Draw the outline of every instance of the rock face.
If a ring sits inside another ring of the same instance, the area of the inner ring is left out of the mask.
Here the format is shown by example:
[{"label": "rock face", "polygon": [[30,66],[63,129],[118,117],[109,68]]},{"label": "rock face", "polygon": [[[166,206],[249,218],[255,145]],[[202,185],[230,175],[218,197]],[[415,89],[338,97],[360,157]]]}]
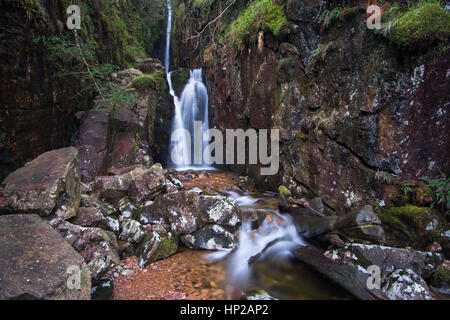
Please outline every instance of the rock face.
[{"label": "rock face", "polygon": [[[1,61],[5,62],[0,67],[0,120],[0,141],[4,135],[4,143],[0,142],[0,181],[17,168],[22,166],[26,162],[47,151],[65,146],[70,143],[76,121],[74,114],[78,111],[88,109],[94,94],[93,84],[85,75],[87,70],[77,54],[67,56],[61,43],[74,45],[75,39],[69,34],[63,39],[60,34],[67,30],[64,22],[67,18],[66,7],[56,2],[21,1],[1,3],[0,29],[5,31],[5,36],[0,41],[0,47],[5,49],[0,52]],[[134,63],[135,57],[126,50],[131,47],[119,45],[123,39],[118,32],[111,32],[117,23],[121,24],[129,35],[133,45],[145,48],[146,52],[158,57],[163,57],[165,36],[164,31],[166,3],[158,1],[148,1],[144,7],[129,3],[121,4],[115,19],[102,18],[102,23],[97,23],[101,14],[108,10],[113,10],[117,4],[111,5],[110,1],[101,0],[95,3],[88,3],[82,9],[83,21],[94,28],[80,36],[80,42],[87,45],[82,48],[94,53],[90,62],[101,70],[112,65],[120,66]],[[167,113],[173,112],[170,96],[167,100],[169,104],[159,106]],[[146,26],[130,23],[136,19],[148,22]],[[136,34],[144,34],[152,29],[150,36],[137,37]],[[150,74],[154,70],[146,69]],[[41,24],[43,18],[47,23]],[[40,36],[33,38],[32,34]]]},{"label": "rock face", "polygon": [[42,216],[46,216],[55,213],[62,219],[67,219],[76,215],[80,202],[80,170],[79,158],[77,150],[71,147],[46,152],[21,168],[10,174],[2,183],[4,195],[8,198],[8,205],[13,212],[20,213],[37,213]]},{"label": "rock face", "polygon": [[[90,299],[91,289],[91,282],[89,273],[83,259],[62,237],[37,215],[19,215],[12,215],[0,216],[0,299]],[[71,283],[69,278],[78,269],[80,277],[80,289],[70,289],[66,283]]]},{"label": "rock face", "polygon": [[100,279],[103,275],[115,265],[119,263],[118,248],[117,240],[114,233],[102,229],[89,227],[90,228],[75,225],[59,219],[53,219],[50,223],[63,237],[84,259],[87,264],[87,267],[92,278],[96,280]]},{"label": "rock face", "polygon": [[110,225],[107,219],[103,215],[101,211],[93,207],[80,207],[77,216],[71,219],[70,218],[70,223],[85,227],[94,227],[112,231],[110,228]]}]

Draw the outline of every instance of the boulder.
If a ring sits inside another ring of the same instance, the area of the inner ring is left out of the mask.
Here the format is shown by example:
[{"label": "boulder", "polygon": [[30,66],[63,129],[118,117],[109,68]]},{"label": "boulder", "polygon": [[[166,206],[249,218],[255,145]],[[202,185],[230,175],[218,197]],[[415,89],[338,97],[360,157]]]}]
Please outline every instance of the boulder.
[{"label": "boulder", "polygon": [[108,278],[101,278],[103,279],[96,280],[92,282],[91,299],[94,300],[106,300],[110,297],[112,296],[114,287],[114,281]]},{"label": "boulder", "polygon": [[432,300],[431,294],[427,285],[423,279],[410,269],[399,269],[395,270],[383,279],[382,290],[390,300]]},{"label": "boulder", "polygon": [[216,195],[218,196],[200,196],[200,210],[204,218],[208,223],[220,225],[224,227],[229,231],[234,232],[238,230],[242,222],[241,219],[241,211],[239,207],[235,201],[229,198],[222,196]]},{"label": "boulder", "polygon": [[68,221],[73,224],[85,227],[92,227],[104,229],[111,231],[109,222],[97,208],[91,207],[80,207],[77,216]]},{"label": "boulder", "polygon": [[81,124],[78,135],[76,139],[75,147],[80,151],[81,167],[81,175],[83,182],[88,182],[93,180],[95,176],[104,174],[109,162],[109,151],[111,147],[112,132],[111,127],[111,119],[107,109],[94,109],[87,111],[81,122]]},{"label": "boulder", "polygon": [[148,169],[142,166],[138,166],[132,170],[119,175],[113,176],[101,176],[95,178],[96,186],[96,191],[98,191],[101,198],[112,199],[118,199],[123,197],[127,195],[129,186],[133,180],[143,175]]},{"label": "boulder", "polygon": [[92,279],[96,280],[100,278],[115,265],[119,263],[118,246],[116,237],[114,233],[102,229],[90,227],[89,228],[75,225],[59,219],[54,219],[50,221],[50,225],[61,234],[66,241],[82,256],[87,264],[88,269]]},{"label": "boulder", "polygon": [[148,234],[137,249],[137,254],[139,258],[139,262],[138,266],[142,268],[155,261],[166,258],[172,255],[177,252],[178,246],[178,237],[169,232],[166,234],[154,231]]},{"label": "boulder", "polygon": [[2,182],[3,192],[8,200],[8,205],[11,210],[16,213],[35,213],[45,217],[55,213],[62,219],[67,219],[76,215],[80,202],[80,162],[78,152],[74,147],[68,147],[47,152],[27,163],[24,167],[20,168],[13,172]]},{"label": "boulder", "polygon": [[199,230],[190,234],[185,235],[181,236],[181,240],[187,247],[195,249],[217,250],[222,249],[231,249],[237,247],[237,241],[235,236],[231,233],[221,226],[217,225],[207,225]]},{"label": "boulder", "polygon": [[202,216],[199,209],[199,194],[195,192],[185,191],[181,191],[177,192],[159,196],[154,202],[154,203],[147,207],[141,213],[141,219],[144,218],[151,223],[159,219],[163,219],[170,227],[171,231],[176,235],[181,234],[186,234],[194,232],[202,226]]},{"label": "boulder", "polygon": [[[29,215],[17,214],[0,216],[0,299],[90,299],[91,281],[87,267],[83,259],[62,237],[37,215]],[[78,269],[80,277],[79,289],[70,286],[71,275]]]},{"label": "boulder", "polygon": [[433,274],[430,281],[431,289],[432,291],[437,292],[441,294],[448,295],[450,295],[450,262],[449,260],[445,260],[443,264],[439,270],[433,273]]},{"label": "boulder", "polygon": [[128,193],[131,200],[137,205],[141,205],[150,200],[152,200],[160,193],[165,192],[165,178],[164,171],[161,164],[154,164],[151,168],[147,170],[142,174],[136,177],[130,184],[128,189]]}]

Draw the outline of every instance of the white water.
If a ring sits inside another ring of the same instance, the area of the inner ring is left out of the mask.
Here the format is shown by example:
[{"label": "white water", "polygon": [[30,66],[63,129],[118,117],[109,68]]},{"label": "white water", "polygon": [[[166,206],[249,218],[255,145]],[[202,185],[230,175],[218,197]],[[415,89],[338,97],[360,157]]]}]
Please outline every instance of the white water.
[{"label": "white water", "polygon": [[[268,209],[257,209],[260,211],[266,211],[266,218],[258,229],[253,229],[251,221],[244,221],[239,230],[239,236],[238,247],[233,252],[230,250],[222,250],[207,255],[206,258],[211,261],[221,260],[231,253],[228,262],[228,281],[238,287],[245,287],[251,280],[251,268],[248,264],[249,259],[264,250],[268,244],[275,240],[280,239],[262,254],[258,259],[263,259],[267,255],[275,255],[279,261],[291,256],[290,250],[296,246],[306,244],[298,233],[291,217],[287,215],[283,215],[274,210]],[[236,201],[243,211],[250,209],[259,200],[263,200],[263,198],[256,198],[252,197],[247,194],[243,195],[237,192],[229,191],[227,193],[229,197]],[[268,214],[272,218],[267,218]]]},{"label": "white water", "polygon": [[[177,97],[172,85],[170,67],[170,44],[172,17],[172,10],[170,0],[167,1],[168,15],[166,38],[165,63],[165,69],[170,92],[174,100],[175,112],[172,124],[172,134],[177,133],[176,137],[178,141],[172,141],[169,150],[169,161],[179,171],[190,169],[203,170],[216,170],[205,163],[209,163],[209,157],[204,158],[203,155],[208,154],[207,149],[210,140],[207,134],[209,128],[208,111],[208,97],[207,90],[202,81],[202,76],[201,69],[195,69],[190,71],[190,77],[182,92],[181,99]],[[193,125],[195,121],[201,121],[201,127],[197,128]]]}]

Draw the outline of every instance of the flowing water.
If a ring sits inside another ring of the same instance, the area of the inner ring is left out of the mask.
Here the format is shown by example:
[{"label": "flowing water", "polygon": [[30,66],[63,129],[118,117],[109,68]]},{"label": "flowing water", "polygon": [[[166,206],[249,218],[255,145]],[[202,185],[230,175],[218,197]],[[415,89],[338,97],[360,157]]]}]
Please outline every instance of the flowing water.
[{"label": "flowing water", "polygon": [[208,96],[206,87],[202,81],[202,74],[201,69],[195,69],[190,71],[190,77],[181,94],[181,98],[177,97],[172,84],[170,68],[170,43],[172,16],[172,10],[170,0],[168,0],[167,6],[168,10],[168,15],[166,39],[165,62],[165,69],[170,92],[173,98],[175,109],[175,113],[172,123],[171,142],[169,150],[169,163],[173,165],[179,171],[190,169],[203,170],[213,170],[215,169],[207,164],[210,163],[208,148],[209,140],[208,130],[209,128],[208,109]]},{"label": "flowing water", "polygon": [[[290,250],[294,247],[300,245],[309,245],[297,232],[291,217],[287,214],[281,214],[278,210],[278,199],[276,194],[268,192],[262,193],[239,192],[235,190],[223,192],[228,196],[236,201],[240,207],[242,212],[243,223],[239,231],[239,237],[238,248],[233,251],[220,251],[204,256],[210,261],[221,260],[227,275],[227,283],[234,287],[247,291],[254,289],[263,289],[278,299],[336,299],[351,298],[347,293],[335,286],[305,265],[296,260],[291,254]],[[253,257],[258,257],[250,266],[247,262]]]}]

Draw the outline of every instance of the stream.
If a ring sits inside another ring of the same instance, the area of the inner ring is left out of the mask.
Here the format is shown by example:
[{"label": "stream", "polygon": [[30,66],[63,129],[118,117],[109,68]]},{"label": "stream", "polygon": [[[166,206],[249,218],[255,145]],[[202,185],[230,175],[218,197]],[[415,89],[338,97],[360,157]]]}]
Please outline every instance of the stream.
[{"label": "stream", "polygon": [[[239,239],[238,248],[233,251],[216,251],[194,250],[181,246],[176,254],[166,259],[154,262],[143,269],[137,268],[137,262],[131,258],[121,262],[134,273],[122,275],[115,281],[113,299],[240,299],[245,292],[262,289],[276,299],[353,299],[348,293],[292,257],[288,249],[298,245],[310,245],[298,235],[289,216],[279,212],[277,195],[271,192],[243,192],[236,187],[239,178],[235,173],[219,171],[201,172],[198,178],[183,182],[187,190],[198,186],[203,189],[208,186],[235,200],[241,208],[243,222],[238,235]],[[267,244],[277,238],[284,238],[272,246],[249,267],[247,262],[249,258],[261,251]]]}]

